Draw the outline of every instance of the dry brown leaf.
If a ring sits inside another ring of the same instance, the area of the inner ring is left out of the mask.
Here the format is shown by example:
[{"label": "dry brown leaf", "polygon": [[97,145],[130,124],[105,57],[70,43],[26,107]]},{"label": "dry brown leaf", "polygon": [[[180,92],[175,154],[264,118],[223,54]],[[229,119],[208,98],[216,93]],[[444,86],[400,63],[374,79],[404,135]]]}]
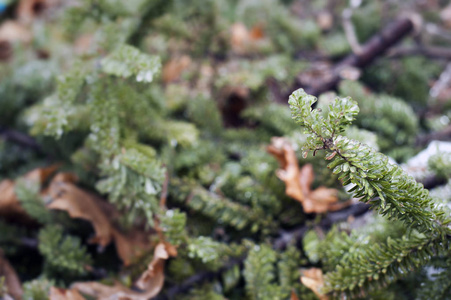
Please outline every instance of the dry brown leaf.
[{"label": "dry brown leaf", "polygon": [[302,271],[302,275],[300,279],[301,283],[303,284],[314,292],[317,297],[321,300],[328,300],[329,298],[328,296],[321,293],[320,290],[321,288],[324,284],[324,279],[323,274],[321,269],[317,268],[311,268]]},{"label": "dry brown leaf", "polygon": [[15,42],[21,42],[28,43],[31,41],[32,37],[31,31],[28,28],[21,24],[15,21],[6,21],[1,24],[0,29],[0,40],[2,41]]},{"label": "dry brown leaf", "polygon": [[322,11],[317,15],[316,19],[318,26],[324,31],[330,30],[332,28],[333,24],[333,16],[330,12],[326,11]]},{"label": "dry brown leaf", "polygon": [[94,194],[84,191],[72,183],[76,179],[68,174],[60,173],[51,181],[47,193],[51,200],[47,206],[50,209],[64,210],[73,218],[80,218],[89,221],[93,225],[95,233],[95,237],[90,240],[91,243],[95,243],[104,247],[114,240],[118,254],[125,265],[129,265],[133,259],[141,254],[151,246],[148,239],[148,234],[137,231],[132,231],[127,237],[113,226],[112,220],[118,213],[113,207]]},{"label": "dry brown leaf", "polygon": [[85,192],[73,184],[68,182],[53,180],[49,187],[48,193],[52,200],[47,206],[50,209],[54,209],[67,211],[71,218],[81,218],[91,222],[94,228],[96,235],[91,241],[104,247],[110,243],[113,237],[112,228],[110,221],[96,203],[100,201],[95,195]]},{"label": "dry brown leaf", "polygon": [[271,141],[273,143],[267,149],[278,161],[281,169],[277,170],[277,175],[286,185],[286,195],[298,201],[302,204],[303,208],[306,213],[321,213],[338,210],[348,205],[350,202],[338,203],[338,190],[321,186],[314,190],[311,189],[314,179],[314,174],[312,164],[306,164],[300,170],[295,152],[291,144],[287,139],[278,137],[273,137]]},{"label": "dry brown leaf", "polygon": [[264,32],[261,24],[256,25],[250,30],[242,23],[236,23],[231,26],[231,33],[230,40],[232,51],[238,54],[245,54],[253,49],[258,48],[261,43],[263,46],[266,41]]},{"label": "dry brown leaf", "polygon": [[4,257],[2,252],[0,250],[0,277],[4,277],[5,283],[4,281],[7,291],[8,295],[9,295],[15,299],[22,299],[22,296],[23,292],[21,283],[14,269],[10,264]]},{"label": "dry brown leaf", "polygon": [[450,4],[447,6],[441,11],[440,16],[441,19],[444,24],[447,28],[451,28],[451,4]]},{"label": "dry brown leaf", "polygon": [[21,215],[26,215],[25,211],[24,211],[19,202],[15,194],[14,187],[14,181],[7,179],[0,182],[0,215],[7,217],[12,215],[16,216]]},{"label": "dry brown leaf", "polygon": [[190,57],[187,55],[183,55],[183,56],[175,58],[172,59],[165,64],[162,71],[162,76],[163,80],[166,84],[171,82],[179,79],[181,74],[185,69],[189,67],[192,61]]},{"label": "dry brown leaf", "polygon": [[[111,241],[115,242],[117,252],[125,265],[129,265],[133,259],[141,255],[152,246],[149,240],[149,233],[136,230],[131,230],[126,236],[116,228],[113,221],[119,217],[119,212],[110,204],[93,194],[85,191],[73,184],[78,180],[76,176],[70,173],[58,173],[52,180],[47,188],[41,190],[41,196],[48,198],[47,208],[66,211],[73,218],[80,218],[91,222],[95,232],[95,237],[90,240],[91,243],[95,243],[104,247],[108,245]],[[0,215],[6,218],[13,218],[29,222],[30,220],[26,213],[21,206],[15,194],[15,182],[7,179],[0,182]],[[24,179],[40,183],[41,187],[55,172],[59,166],[56,164],[46,168],[39,168],[31,171],[23,176]]]},{"label": "dry brown leaf", "polygon": [[290,300],[299,300],[299,298],[293,289],[291,292]]},{"label": "dry brown leaf", "polygon": [[49,300],[85,300],[85,299],[77,290],[73,289],[65,289],[53,287],[50,288],[50,293]]},{"label": "dry brown leaf", "polygon": [[17,8],[17,18],[22,22],[27,24],[32,22],[35,18],[39,16],[47,9],[58,4],[60,0],[21,0]]},{"label": "dry brown leaf", "polygon": [[12,55],[12,50],[13,52],[12,44],[17,43],[28,43],[31,41],[32,37],[30,30],[21,24],[15,21],[6,21],[1,24],[0,29],[0,60],[7,61]]},{"label": "dry brown leaf", "polygon": [[251,30],[249,34],[249,39],[252,40],[258,40],[264,38],[265,36],[263,29],[263,26],[260,24],[256,24]]},{"label": "dry brown leaf", "polygon": [[231,46],[233,51],[239,53],[244,52],[245,44],[249,37],[249,32],[245,25],[242,23],[236,23],[232,25],[231,30]]},{"label": "dry brown leaf", "polygon": [[90,33],[89,34],[85,34],[81,35],[75,40],[74,45],[74,49],[76,54],[80,55],[88,53],[92,48],[94,43],[94,35]]},{"label": "dry brown leaf", "polygon": [[[0,182],[0,215],[9,218],[28,218],[26,213],[21,206],[20,203],[15,194],[15,183],[11,180],[7,179]],[[45,181],[55,172],[58,167],[57,165],[53,165],[46,168],[38,168],[27,173],[22,178],[35,182],[41,183],[41,184]]]},{"label": "dry brown leaf", "polygon": [[125,266],[127,266],[131,264],[135,258],[139,257],[145,253],[152,245],[149,239],[150,233],[137,230],[128,231],[126,235],[118,230],[113,228],[113,238],[116,248],[118,255],[122,260]]},{"label": "dry brown leaf", "polygon": [[175,247],[167,243],[160,242],[154,249],[154,256],[147,269],[134,284],[135,287],[141,291],[132,290],[118,283],[113,286],[108,286],[95,282],[82,282],[73,284],[72,287],[78,290],[82,293],[92,296],[99,300],[115,299],[122,300],[147,300],[157,295],[162,289],[164,282],[164,269],[165,261],[171,256],[176,256],[177,254]]}]

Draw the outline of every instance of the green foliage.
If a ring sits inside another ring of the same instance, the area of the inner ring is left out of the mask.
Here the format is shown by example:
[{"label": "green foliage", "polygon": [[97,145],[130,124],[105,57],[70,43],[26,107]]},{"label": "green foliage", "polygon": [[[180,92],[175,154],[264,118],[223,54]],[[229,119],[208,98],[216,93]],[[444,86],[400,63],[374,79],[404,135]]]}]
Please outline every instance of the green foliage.
[{"label": "green foliage", "polygon": [[[355,295],[361,287],[367,290],[388,282],[412,269],[423,265],[443,246],[446,250],[447,237],[450,233],[449,225],[451,221],[449,210],[435,202],[424,188],[398,166],[388,163],[388,158],[365,145],[336,134],[335,126],[342,130],[344,126],[350,123],[358,111],[357,104],[349,98],[337,99],[330,106],[327,119],[317,110],[312,111],[311,106],[316,101],[315,97],[308,95],[302,89],[293,93],[289,101],[294,119],[303,126],[309,134],[304,151],[324,149],[336,154],[325,158],[331,161],[328,166],[336,174],[340,174],[339,178],[345,185],[352,184],[351,192],[361,201],[369,203],[383,215],[392,220],[401,220],[410,230],[401,238],[392,239],[388,236],[387,241],[376,245],[367,243],[349,256],[345,255],[334,270],[326,274],[327,284],[327,291],[343,292]],[[353,239],[343,237],[333,249],[337,251],[351,247]],[[417,233],[416,230],[424,233]]]},{"label": "green foliage", "polygon": [[[326,274],[325,291],[331,295],[391,299],[429,298],[449,292],[449,210],[449,185],[439,187],[430,195],[384,156],[370,149],[377,148],[398,160],[404,160],[415,151],[415,140],[421,125],[410,104],[424,104],[431,82],[437,78],[440,64],[412,57],[383,59],[370,71],[363,69],[363,82],[374,88],[403,98],[371,93],[359,82],[343,82],[339,94],[355,97],[361,109],[349,98],[321,97],[316,110],[310,108],[315,99],[298,90],[290,99],[294,118],[308,128],[306,136],[296,131],[297,125],[289,119],[289,107],[277,104],[294,85],[298,75],[321,61],[334,61],[350,52],[350,46],[336,16],[349,5],[346,1],[337,1],[245,0],[222,1],[208,0],[170,0],[81,0],[76,3],[57,7],[33,21],[33,41],[14,50],[14,58],[0,66],[0,178],[13,178],[43,164],[61,161],[64,170],[75,171],[80,179],[76,186],[91,192],[95,189],[119,211],[110,217],[114,227],[124,232],[149,231],[152,244],[161,238],[177,247],[178,256],[167,260],[162,293],[194,281],[199,273],[214,274],[212,282],[196,284],[182,296],[188,299],[288,299],[292,290],[302,299],[316,299],[314,293],[299,282],[299,268],[319,266]],[[73,281],[117,278],[128,285],[142,273],[154,253],[151,249],[135,259],[129,267],[122,268],[112,243],[101,252],[82,246],[94,229],[83,221],[68,222],[68,213],[47,212],[37,185],[20,178],[14,190],[26,212],[45,227],[23,229],[15,223],[0,222],[0,246],[23,280],[39,278],[25,283],[25,299],[46,299],[50,285],[69,287]],[[302,155],[300,148],[329,151],[328,161],[310,155],[301,164],[312,163],[316,175],[312,187],[322,186],[340,189],[338,197],[349,199],[347,191],[371,204],[389,218],[365,215],[327,229],[321,225],[305,235],[302,251],[295,242],[284,250],[274,249],[272,243],[293,230],[320,225],[348,211],[335,212],[312,219],[302,213],[301,205],[286,195],[285,186],[278,177],[279,162],[265,150],[274,135],[289,138],[299,160]],[[364,42],[388,20],[397,4],[363,1],[353,12],[352,20],[360,42]],[[447,157],[432,157],[428,165],[440,176],[449,177]],[[15,131],[25,134],[28,128],[39,146],[29,145],[29,138],[16,140]],[[172,70],[170,65],[181,57],[190,62],[184,70]],[[231,113],[243,121],[241,127],[224,127]],[[332,15],[332,27],[322,26],[320,18],[324,13]],[[306,72],[315,80],[329,75],[321,72]],[[445,127],[443,113],[434,116]],[[330,159],[335,174],[325,168]],[[64,26],[58,26],[63,13],[66,17]],[[337,178],[348,184],[341,190]],[[162,61],[164,78],[158,78]],[[172,71],[175,78],[170,80],[165,76]],[[356,127],[348,127],[355,118]]]},{"label": "green foliage", "polygon": [[40,184],[41,183],[25,179],[18,179],[15,184],[15,193],[21,204],[22,208],[26,211],[28,215],[35,219],[42,224],[47,224],[52,222],[52,216],[45,206],[43,200],[40,195]]},{"label": "green foliage", "polygon": [[7,294],[7,287],[5,283],[5,276],[1,276],[0,279],[0,296],[3,297]]},{"label": "green foliage", "polygon": [[283,291],[281,286],[279,286],[275,283],[276,277],[276,273],[275,264],[277,260],[277,253],[268,246],[263,244],[264,245],[254,245],[249,252],[244,264],[244,269],[243,274],[246,281],[246,289],[248,296],[252,299],[284,299],[288,296]]},{"label": "green foliage", "polygon": [[15,119],[20,111],[26,106],[39,100],[46,96],[53,89],[57,68],[54,63],[40,60],[35,60],[23,64],[19,61],[14,65],[10,67],[14,69],[14,72],[1,72],[0,95],[0,105],[2,108],[0,112],[0,126],[7,126],[16,123]]},{"label": "green foliage", "polygon": [[361,198],[361,201],[370,203],[383,214],[392,219],[398,219],[423,232],[431,230],[443,235],[448,233],[447,225],[451,220],[447,218],[446,212],[437,206],[435,202],[424,188],[398,166],[388,163],[388,158],[372,149],[366,145],[339,135],[335,136],[336,128],[343,129],[344,124],[349,124],[358,111],[357,104],[348,98],[342,99],[337,98],[330,108],[328,119],[324,119],[318,110],[311,110],[311,105],[317,100],[299,89],[290,96],[290,105],[292,109],[293,118],[311,134],[305,146],[305,151],[312,150],[325,149],[338,154],[328,166],[335,174],[339,174],[344,185],[353,184],[354,186],[351,190],[357,198]]},{"label": "green foliage", "polygon": [[296,128],[290,120],[290,112],[288,108],[284,105],[271,103],[267,105],[257,106],[251,107],[245,110],[242,114],[243,117],[250,120],[254,122],[258,122],[260,126],[268,129],[272,133],[276,136],[282,135],[286,135],[292,132]]},{"label": "green foliage", "polygon": [[[361,108],[361,112],[357,118],[356,122],[359,126],[374,132],[378,133],[378,144],[381,150],[390,155],[396,155],[397,150],[399,154],[399,146],[405,146],[411,148],[415,141],[415,136],[418,130],[418,119],[411,107],[406,103],[400,99],[384,95],[374,95],[365,90],[365,87],[356,82],[349,81],[345,81],[340,84],[340,93],[348,95],[357,100]],[[402,152],[396,158],[398,159],[403,158]],[[392,149],[397,146],[398,149]]]},{"label": "green foliage", "polygon": [[113,160],[102,165],[102,173],[105,177],[97,183],[97,189],[103,193],[107,193],[111,202],[116,204],[121,208],[126,208],[130,211],[127,215],[127,223],[131,225],[137,217],[144,216],[148,224],[152,226],[154,214],[159,211],[158,197],[164,177],[164,170],[159,161],[155,160],[155,153],[153,149],[149,147],[138,144],[136,148],[123,149],[123,153],[116,156]]},{"label": "green foliage", "polygon": [[189,257],[193,258],[197,258],[201,259],[203,263],[207,263],[218,259],[220,256],[219,250],[223,245],[220,243],[214,241],[210,238],[201,236],[197,238],[190,241],[188,248],[189,253]]},{"label": "green foliage", "polygon": [[101,61],[102,69],[105,73],[125,78],[135,75],[137,82],[143,82],[148,83],[152,82],[155,75],[160,69],[161,65],[159,57],[151,56],[142,53],[137,49],[131,46],[125,45],[121,45]]},{"label": "green foliage", "polygon": [[292,17],[290,12],[279,1],[273,0],[257,1],[245,0],[239,2],[236,9],[238,18],[245,21],[247,25],[251,26],[258,25],[261,20],[266,20],[268,28],[266,29],[270,37],[275,49],[284,51],[288,53],[292,53],[302,45],[307,48],[313,48],[317,41],[320,35],[320,30],[317,24],[311,19],[300,20]]},{"label": "green foliage", "polygon": [[299,270],[299,266],[301,263],[301,254],[299,250],[294,246],[289,246],[285,251],[279,254],[279,258],[277,262],[279,285],[282,289],[286,295],[290,294],[293,288],[299,288],[300,285],[299,280],[300,274]]},{"label": "green foliage", "polygon": [[229,259],[233,257],[238,257],[243,255],[246,249],[244,246],[240,245],[232,244],[228,244],[215,241],[212,238],[203,236],[200,236],[195,238],[190,238],[188,245],[188,257],[201,261],[203,265],[209,269],[216,270],[228,262]]},{"label": "green foliage", "polygon": [[382,9],[382,5],[380,2],[370,1],[363,1],[363,5],[359,9],[355,9],[351,19],[355,27],[356,33],[360,43],[364,42],[377,32],[380,27],[381,23],[382,16],[380,12]]},{"label": "green foliage", "polygon": [[61,273],[67,273],[75,275],[82,275],[86,273],[85,267],[91,263],[92,259],[86,251],[86,247],[82,246],[79,238],[67,235],[64,236],[62,228],[57,226],[48,226],[40,230],[39,235],[39,252],[45,257],[45,265],[46,271],[52,274],[52,272]]},{"label": "green foliage", "polygon": [[[37,159],[38,155],[31,149],[24,148],[14,143],[0,139],[0,179],[14,178],[24,173],[28,169],[30,165],[35,164],[40,162]],[[24,168],[24,164],[28,165]]]},{"label": "green foliage", "polygon": [[227,299],[222,294],[217,284],[206,284],[202,286],[194,289],[189,292],[189,295],[185,296],[179,299],[188,300],[223,300]]},{"label": "green foliage", "polygon": [[240,269],[238,265],[236,265],[231,268],[230,269],[225,271],[222,275],[222,280],[225,292],[233,291],[231,290],[238,285],[241,278],[241,274]]},{"label": "green foliage", "polygon": [[440,178],[447,179],[451,177],[451,153],[447,152],[440,153],[440,152],[428,158],[428,167],[434,172],[436,176]]},{"label": "green foliage", "polygon": [[50,291],[50,287],[55,285],[56,284],[52,281],[44,278],[39,278],[41,279],[36,279],[31,281],[25,282],[23,286],[24,292],[23,296],[23,300],[47,300]]},{"label": "green foliage", "polygon": [[429,276],[429,281],[423,283],[418,294],[418,299],[451,299],[451,284],[450,280],[451,276],[451,260],[448,255],[448,258],[444,259],[442,258],[437,270]]},{"label": "green foliage", "polygon": [[432,239],[423,235],[413,235],[404,236],[402,239],[394,239],[388,238],[386,243],[360,247],[348,260],[341,261],[334,271],[327,273],[325,278],[326,282],[325,292],[329,292],[333,291],[342,292],[355,296],[360,292],[362,288],[367,291],[374,289],[379,289],[388,283],[392,282],[397,278],[417,268],[426,264],[436,252],[436,250],[446,246],[442,245],[439,238]]},{"label": "green foliage", "polygon": [[423,107],[428,103],[430,87],[427,78],[434,78],[439,76],[441,69],[438,63],[424,57],[412,56],[407,56],[394,63],[391,59],[383,59],[367,69],[363,77],[368,84],[385,93],[395,95],[404,99],[417,107]]},{"label": "green foliage", "polygon": [[351,49],[348,41],[345,35],[345,34],[341,33],[336,33],[330,34],[326,36],[320,40],[319,45],[322,51],[323,51],[327,54],[333,56],[341,56],[346,54],[350,52]]},{"label": "green foliage", "polygon": [[247,227],[253,232],[266,229],[267,230],[272,220],[266,216],[261,208],[251,208],[247,206],[239,204],[217,194],[210,192],[199,186],[182,182],[184,181],[173,181],[169,189],[172,197],[179,202],[184,203],[190,208],[197,211],[221,224],[225,224],[231,226],[237,230],[241,230]]},{"label": "green foliage", "polygon": [[172,210],[167,210],[164,215],[160,216],[160,227],[162,230],[167,241],[173,245],[177,246],[181,244],[186,241],[187,237],[187,233],[185,229],[186,223],[186,214],[176,209]]},{"label": "green foliage", "polygon": [[326,148],[325,142],[330,143],[335,134],[341,133],[345,128],[345,126],[350,124],[355,118],[359,111],[357,103],[350,98],[336,98],[335,102],[329,106],[329,111],[326,119],[319,110],[312,110],[311,106],[317,101],[316,97],[306,94],[302,88],[293,92],[289,99],[289,102],[292,114],[292,117],[297,123],[306,128],[305,132],[310,134],[306,144],[304,148],[313,150]]},{"label": "green foliage", "polygon": [[12,255],[17,253],[20,248],[21,244],[21,238],[29,235],[29,232],[23,227],[18,226],[8,223],[1,219],[0,220],[0,230],[2,233],[0,236],[0,244],[1,248],[6,255]]}]

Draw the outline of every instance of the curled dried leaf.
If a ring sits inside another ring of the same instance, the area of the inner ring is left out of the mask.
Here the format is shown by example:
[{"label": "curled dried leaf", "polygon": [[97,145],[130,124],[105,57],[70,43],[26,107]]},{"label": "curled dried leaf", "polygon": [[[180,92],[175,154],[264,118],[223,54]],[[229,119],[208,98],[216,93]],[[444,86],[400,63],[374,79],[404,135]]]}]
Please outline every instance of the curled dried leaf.
[{"label": "curled dried leaf", "polygon": [[6,287],[7,293],[9,295],[15,299],[22,299],[23,289],[22,291],[22,286],[17,274],[14,269],[6,259],[3,255],[2,251],[0,249],[0,278],[4,276],[4,283]]},{"label": "curled dried leaf", "polygon": [[291,291],[290,300],[299,300],[299,298],[294,290]]},{"label": "curled dried leaf", "polygon": [[333,26],[334,21],[333,19],[333,15],[328,11],[320,11],[316,17],[316,21],[319,27],[324,31],[330,30]]},{"label": "curled dried leaf", "polygon": [[112,219],[118,216],[118,212],[110,205],[102,199],[95,195],[83,190],[72,183],[77,178],[69,174],[61,173],[56,175],[50,184],[47,193],[51,201],[47,205],[48,209],[53,209],[66,211],[72,218],[80,218],[88,221],[94,226],[95,236],[89,242],[98,244],[104,247],[114,240],[119,257],[120,257],[125,265],[129,265],[134,258],[140,255],[151,246],[148,238],[148,234],[140,231],[132,231],[126,236],[119,231],[113,224]]},{"label": "curled dried leaf", "polygon": [[96,202],[103,201],[94,195],[86,192],[80,189],[72,183],[61,181],[57,181],[53,180],[49,187],[48,193],[52,201],[46,206],[50,209],[62,210],[67,211],[71,218],[81,218],[91,222],[94,228],[96,235],[91,241],[104,247],[110,243],[113,236],[111,223],[109,221],[107,217]]},{"label": "curled dried leaf", "polygon": [[49,300],[85,300],[85,299],[77,290],[73,289],[65,289],[53,287],[51,287],[50,290]]},{"label": "curled dried leaf", "polygon": [[75,283],[72,287],[87,295],[92,296],[99,300],[108,299],[135,300],[144,300],[149,299],[157,295],[162,289],[164,282],[164,270],[165,262],[169,257],[178,255],[177,254],[175,247],[167,243],[161,242],[154,248],[154,256],[147,269],[134,284],[134,290],[130,289],[118,283],[113,286],[108,286],[95,282],[85,282]]},{"label": "curled dried leaf", "polygon": [[[27,214],[21,206],[19,201],[15,193],[15,182],[8,179],[6,179],[0,182],[0,215],[4,217],[11,218],[16,218],[18,217],[25,220],[25,221],[29,221]],[[35,182],[42,184],[57,170],[58,166],[57,165],[53,165],[46,168],[38,168],[31,171],[24,175],[22,178],[30,181]]]},{"label": "curled dried leaf", "polygon": [[0,60],[8,60],[12,55],[13,48],[11,47],[15,43],[23,43],[25,44],[31,42],[32,38],[31,30],[18,22],[14,21],[6,21],[1,24],[0,29]]},{"label": "curled dried leaf", "polygon": [[190,57],[186,55],[183,55],[183,56],[175,58],[172,59],[165,64],[162,71],[162,76],[163,80],[166,84],[171,82],[179,79],[181,74],[185,69],[189,67],[192,61]]},{"label": "curled dried leaf", "polygon": [[234,52],[238,54],[246,54],[254,49],[258,48],[260,45],[264,45],[267,41],[261,24],[257,24],[250,30],[242,23],[236,23],[231,26],[231,32],[230,39],[231,47]]},{"label": "curled dried leaf", "polygon": [[58,4],[60,0],[21,0],[17,8],[17,17],[21,22],[26,23],[31,23],[35,18],[39,16],[47,9]]},{"label": "curled dried leaf", "polygon": [[314,292],[317,297],[321,300],[328,300],[329,298],[328,296],[321,293],[320,290],[321,288],[324,284],[324,279],[323,274],[321,269],[317,268],[312,268],[304,270],[303,269],[302,274],[300,280],[302,284],[303,284]]},{"label": "curled dried leaf", "polygon": [[296,155],[292,145],[286,138],[274,137],[271,144],[267,149],[278,161],[281,169],[277,170],[277,175],[286,185],[286,195],[298,201],[302,204],[303,208],[306,213],[321,213],[338,210],[348,205],[348,202],[338,203],[338,190],[321,186],[314,190],[311,189],[314,179],[314,174],[312,164],[306,164],[300,170]]}]

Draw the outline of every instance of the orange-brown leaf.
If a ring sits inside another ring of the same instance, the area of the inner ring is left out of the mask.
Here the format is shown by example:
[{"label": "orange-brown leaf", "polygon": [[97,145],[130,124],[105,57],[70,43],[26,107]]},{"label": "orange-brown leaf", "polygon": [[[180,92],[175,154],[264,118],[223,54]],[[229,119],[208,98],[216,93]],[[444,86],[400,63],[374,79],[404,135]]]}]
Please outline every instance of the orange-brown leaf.
[{"label": "orange-brown leaf", "polygon": [[324,279],[323,274],[321,269],[317,268],[309,268],[311,269],[304,270],[302,271],[302,275],[300,279],[302,284],[303,284],[314,292],[317,297],[321,300],[328,300],[329,298],[328,296],[321,293],[320,290],[324,284]]},{"label": "orange-brown leaf", "polygon": [[256,24],[251,30],[249,34],[249,38],[252,40],[258,40],[264,38],[265,36],[263,29],[263,26],[260,24]]},{"label": "orange-brown leaf", "polygon": [[75,178],[67,174],[58,174],[52,181],[48,189],[48,194],[52,201],[46,206],[50,209],[54,209],[66,211],[72,218],[80,218],[89,221],[94,228],[95,235],[89,242],[98,244],[104,247],[114,240],[118,254],[125,265],[129,265],[135,256],[139,256],[143,250],[148,249],[150,245],[148,238],[148,233],[136,231],[132,231],[126,236],[113,226],[112,219],[119,214],[113,207],[94,194],[85,191],[71,183]]},{"label": "orange-brown leaf", "polygon": [[25,23],[29,23],[33,21],[37,17],[42,14],[45,10],[52,6],[57,5],[60,0],[21,0],[17,8],[17,17],[21,22]]},{"label": "orange-brown leaf", "polygon": [[113,236],[111,223],[103,212],[96,203],[103,200],[97,198],[96,196],[82,190],[73,184],[68,182],[60,181],[53,181],[50,185],[48,193],[52,200],[47,206],[50,209],[62,210],[67,211],[72,218],[81,218],[90,222],[91,222],[94,228],[96,235],[91,241],[104,247],[110,243]]},{"label": "orange-brown leaf", "polygon": [[290,300],[299,300],[298,296],[297,295],[293,289],[291,292]]},{"label": "orange-brown leaf", "polygon": [[21,283],[14,269],[7,260],[3,257],[3,254],[0,250],[0,277],[4,277],[5,279],[5,284],[7,291],[8,295],[12,296],[15,299],[21,299],[22,297],[23,292]]},{"label": "orange-brown leaf", "polygon": [[242,23],[236,23],[232,25],[231,30],[231,46],[233,51],[239,53],[240,53],[244,52],[247,40],[249,39],[249,32],[245,25]]},{"label": "orange-brown leaf", "polygon": [[187,55],[183,55],[183,56],[172,59],[165,64],[162,71],[162,77],[164,82],[167,83],[174,81],[180,78],[181,73],[187,68],[190,66],[191,62],[191,58]]},{"label": "orange-brown leaf", "polygon": [[[0,182],[0,215],[9,218],[17,217],[24,218],[28,221],[26,213],[21,206],[19,201],[15,193],[15,182],[8,179],[6,179]],[[44,182],[55,172],[58,167],[57,165],[53,165],[45,168],[38,168],[33,170],[29,172],[22,177],[27,180],[28,180],[42,184]]]},{"label": "orange-brown leaf", "polygon": [[156,296],[162,289],[164,282],[164,269],[165,261],[171,256],[175,256],[173,246],[169,244],[161,242],[154,248],[154,256],[147,269],[133,285],[139,290],[132,290],[118,283],[113,286],[108,286],[95,282],[84,282],[76,283],[71,287],[80,291],[81,292],[94,297],[100,300],[112,299],[131,300],[146,300]]},{"label": "orange-brown leaf", "polygon": [[85,299],[77,290],[73,289],[65,289],[53,287],[50,288],[50,293],[49,300],[85,300]]},{"label": "orange-brown leaf", "polygon": [[303,207],[305,213],[323,213],[340,209],[349,204],[349,202],[342,203],[338,203],[338,190],[321,186],[312,191],[312,186],[314,179],[314,173],[312,164],[307,164],[300,168],[298,162],[295,152],[292,145],[286,138],[274,137],[271,140],[271,145],[267,147],[268,152],[274,155],[278,161],[281,168],[276,171],[276,175],[285,183],[286,187],[285,191],[286,195],[300,202]]},{"label": "orange-brown leaf", "polygon": [[21,24],[15,21],[6,21],[1,24],[0,29],[0,39],[1,41],[14,42],[21,42],[28,43],[31,41],[32,37],[31,31],[28,28]]}]

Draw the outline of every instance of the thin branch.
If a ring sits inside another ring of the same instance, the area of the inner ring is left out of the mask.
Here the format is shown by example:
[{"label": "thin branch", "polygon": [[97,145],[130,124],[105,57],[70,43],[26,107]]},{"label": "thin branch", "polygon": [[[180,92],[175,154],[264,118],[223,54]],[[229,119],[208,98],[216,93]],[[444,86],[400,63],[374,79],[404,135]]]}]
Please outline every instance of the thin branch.
[{"label": "thin branch", "polygon": [[425,31],[429,34],[434,35],[440,38],[445,39],[449,41],[451,41],[451,32],[442,28],[439,26],[433,23],[427,23],[424,28],[425,28]]},{"label": "thin branch", "polygon": [[169,172],[167,169],[165,173],[165,178],[163,183],[162,188],[160,199],[160,208],[166,208],[166,204],[168,192],[169,176]]},{"label": "thin branch", "polygon": [[342,23],[345,34],[349,44],[354,54],[358,55],[362,53],[363,49],[358,40],[354,25],[353,25],[352,21],[353,9],[351,8],[347,8],[343,10],[342,17]]},{"label": "thin branch", "polygon": [[420,46],[416,47],[398,47],[393,49],[389,51],[388,56],[390,58],[396,58],[413,55],[424,56],[428,58],[434,59],[438,59],[451,60],[451,49],[447,47],[429,46]]},{"label": "thin branch", "polygon": [[28,135],[19,131],[7,128],[0,127],[0,137],[7,141],[14,143],[26,148],[29,148],[41,154],[43,153],[43,152],[40,146],[36,141],[36,140],[31,137]]},{"label": "thin branch", "polygon": [[437,98],[444,89],[448,86],[451,81],[451,62],[449,62],[444,70],[439,77],[439,78],[434,84],[431,89],[429,95],[433,98]]},{"label": "thin branch", "polygon": [[[345,69],[351,67],[362,68],[368,65],[390,48],[401,40],[411,32],[414,28],[414,23],[411,18],[405,17],[397,20],[386,27],[379,33],[374,36],[362,46],[362,51],[358,54],[352,54],[348,56],[339,63],[330,71],[332,75],[327,77],[325,80],[319,80],[309,86],[299,80],[294,84],[296,85],[293,89],[303,87],[308,94],[318,95],[326,91],[333,89],[340,81],[342,79],[340,73]],[[286,101],[284,98],[283,100],[284,104]]]}]

